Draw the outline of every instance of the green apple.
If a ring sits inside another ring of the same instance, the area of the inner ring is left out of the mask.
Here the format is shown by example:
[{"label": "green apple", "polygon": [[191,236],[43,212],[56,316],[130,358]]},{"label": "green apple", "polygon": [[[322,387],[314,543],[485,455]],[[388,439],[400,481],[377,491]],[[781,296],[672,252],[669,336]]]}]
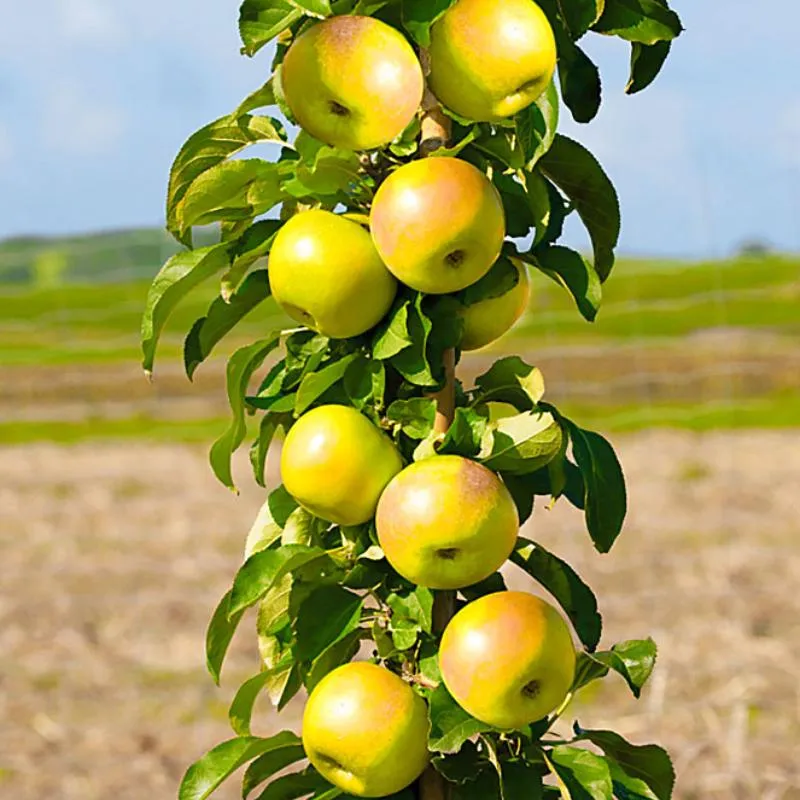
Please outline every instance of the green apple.
[{"label": "green apple", "polygon": [[462,350],[475,350],[486,346],[495,341],[508,332],[527,309],[530,297],[530,285],[527,270],[517,259],[510,259],[518,274],[517,283],[502,295],[482,300],[465,307],[461,313],[464,324],[464,331],[460,345]]},{"label": "green apple", "polygon": [[472,460],[456,455],[433,456],[408,466],[389,483],[379,501],[376,516],[376,528],[379,541],[387,559],[398,573],[413,583],[435,589],[457,589],[479,582],[497,570],[512,552],[519,529],[518,512],[509,491],[494,472]]},{"label": "green apple", "polygon": [[315,209],[299,213],[289,219],[275,237],[269,257],[269,279],[273,297],[289,316],[330,338],[347,338],[359,335],[374,327],[390,309],[397,290],[397,283],[380,258],[367,230],[359,224],[329,211]]},{"label": "green apple", "polygon": [[429,722],[426,704],[401,678],[384,668],[371,663],[353,662],[334,669],[314,688],[306,704],[302,725],[302,740],[307,756],[315,768],[336,787],[349,794],[361,797],[383,797],[400,791],[417,779],[427,766],[429,756],[427,746]]},{"label": "green apple", "polygon": [[414,117],[420,105],[424,88],[424,80],[421,66],[411,46],[400,32],[377,19],[355,15],[341,15],[329,18],[307,29],[291,45],[283,61],[281,72],[281,83],[285,98],[296,120],[308,133],[329,145],[354,150],[367,150],[383,146],[402,133]]},{"label": "green apple", "polygon": [[387,178],[376,193],[370,215],[370,227],[377,250],[389,270],[403,283],[422,292],[440,294],[458,291],[474,283],[486,274],[499,256],[505,235],[505,219],[501,199],[496,189],[484,174],[468,162],[453,157],[430,157],[403,165]]},{"label": "green apple", "polygon": [[379,497],[390,480],[402,470],[403,463],[399,452],[391,440],[368,419],[351,406],[333,405],[318,406],[300,417],[287,434],[281,455],[281,475],[285,488],[300,504],[314,515],[339,525],[351,526],[365,523],[374,516]]},{"label": "green apple", "polygon": [[458,0],[433,26],[431,34],[429,83],[437,98],[458,115],[477,121],[499,121],[515,114],[538,99],[553,78],[557,57],[555,38],[547,17],[537,4],[530,0]]},{"label": "green apple", "polygon": [[439,655],[439,664],[445,685],[454,698],[468,713],[487,724],[503,729],[518,729],[545,716],[557,708],[566,698],[574,679],[576,655],[570,631],[564,619],[554,607],[532,594],[514,591],[505,591],[484,596],[463,607],[448,624],[443,635]]}]

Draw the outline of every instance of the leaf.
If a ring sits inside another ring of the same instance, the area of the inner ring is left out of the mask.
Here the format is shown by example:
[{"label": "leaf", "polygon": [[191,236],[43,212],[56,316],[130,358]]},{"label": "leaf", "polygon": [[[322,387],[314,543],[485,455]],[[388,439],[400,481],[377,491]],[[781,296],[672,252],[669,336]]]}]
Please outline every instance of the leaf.
[{"label": "leaf", "polygon": [[519,144],[522,150],[525,167],[530,170],[549,149],[555,137],[559,118],[559,100],[554,81],[551,81],[547,88],[537,101],[520,112],[514,118],[515,130]]},{"label": "leaf", "polygon": [[320,681],[331,671],[341,665],[350,661],[358,652],[361,640],[362,632],[359,628],[337,641],[325,649],[313,662],[304,682],[307,689],[310,693]]},{"label": "leaf", "polygon": [[658,800],[670,800],[675,781],[675,772],[668,754],[663,748],[652,744],[638,746],[630,743],[612,731],[583,729],[576,725],[575,730],[578,740],[590,741],[602,750],[628,777],[640,780],[650,789]]},{"label": "leaf", "polygon": [[334,385],[342,380],[349,366],[359,357],[357,353],[352,353],[334,362],[315,372],[310,372],[304,376],[300,384],[295,402],[295,413],[298,417],[303,413],[322,395]]},{"label": "leaf", "polygon": [[330,0],[289,0],[296,6],[300,8],[309,15],[320,18],[324,18],[332,14]]},{"label": "leaf", "polygon": [[277,333],[267,338],[239,349],[229,359],[227,367],[227,394],[233,418],[229,427],[223,435],[213,443],[210,453],[210,462],[215,475],[226,487],[236,490],[231,471],[231,460],[233,452],[241,445],[246,433],[244,402],[250,380],[253,374],[261,365],[268,354],[277,347],[280,339],[279,334]]},{"label": "leaf", "polygon": [[246,114],[257,109],[276,105],[275,89],[273,79],[271,76],[263,85],[247,96],[230,116],[233,120],[237,120]]},{"label": "leaf", "polygon": [[435,449],[437,453],[444,455],[451,454],[475,459],[479,454],[486,436],[489,424],[484,416],[473,409],[460,407],[455,410],[454,417],[444,437]]},{"label": "leaf", "polygon": [[475,283],[458,293],[459,302],[466,306],[470,306],[483,301],[500,297],[510,291],[519,283],[520,277],[519,271],[507,257],[501,256],[484,276]]},{"label": "leaf", "polygon": [[551,186],[538,172],[529,172],[524,174],[524,182],[525,196],[535,231],[532,246],[534,247],[545,241],[551,225],[551,218],[558,215],[552,213],[550,190]]},{"label": "leaf", "polygon": [[289,518],[299,506],[298,502],[291,496],[285,486],[281,485],[271,492],[268,498],[268,504],[270,512],[278,525],[282,528],[286,525]]},{"label": "leaf", "polygon": [[238,571],[233,584],[228,612],[229,618],[257,602],[288,573],[321,558],[327,557],[324,551],[318,548],[296,545],[283,545],[277,549],[264,550],[251,556]]},{"label": "leaf", "polygon": [[485,595],[508,590],[504,579],[501,573],[497,572],[478,583],[458,590],[469,603]]},{"label": "leaf", "polygon": [[568,33],[571,40],[578,40],[596,21],[602,13],[604,1],[608,3],[608,0],[567,0],[540,0],[539,4],[548,16],[554,28],[562,28]]},{"label": "leaf", "polygon": [[522,525],[532,516],[536,494],[531,485],[531,480],[532,476],[537,476],[538,471],[524,475],[518,475],[511,473],[501,473],[502,480],[511,494],[517,508],[520,525]]},{"label": "leaf", "polygon": [[152,371],[158,340],[169,316],[181,300],[201,283],[221,271],[230,264],[229,245],[223,243],[191,251],[180,252],[169,259],[156,276],[149,289],[145,305],[141,328],[141,343],[143,355],[143,368],[148,374]]},{"label": "leaf", "polygon": [[213,166],[198,176],[187,190],[175,212],[175,219],[179,237],[182,241],[191,227],[197,225],[205,225],[222,220],[236,220],[250,218],[266,212],[284,198],[278,165],[258,159],[224,161]]},{"label": "leaf", "polygon": [[284,731],[269,738],[263,738],[247,736],[226,741],[214,748],[199,760],[189,767],[182,780],[179,791],[179,800],[205,800],[219,785],[242,765],[267,752],[275,751],[300,745],[300,737],[289,731]]},{"label": "leaf", "polygon": [[184,363],[187,375],[191,379],[196,369],[210,354],[217,343],[245,316],[270,295],[270,287],[267,271],[259,270],[249,275],[227,303],[220,296],[212,302],[206,315],[195,322],[184,343]]},{"label": "leaf", "polygon": [[405,28],[417,44],[423,47],[430,47],[430,30],[434,23],[454,4],[455,0],[402,0],[402,20]]},{"label": "leaf", "polygon": [[372,354],[375,359],[382,360],[387,360],[393,357],[412,344],[412,340],[409,330],[409,314],[410,304],[408,300],[397,300],[383,322],[378,325],[372,341]]},{"label": "leaf", "polygon": [[630,640],[616,644],[608,651],[601,651],[591,654],[583,654],[576,669],[576,679],[574,685],[576,690],[599,678],[605,677],[609,669],[613,670],[624,678],[635,697],[639,697],[642,689],[654,669],[657,656],[657,647],[652,638],[642,640]]},{"label": "leaf", "polygon": [[281,541],[282,545],[295,544],[310,545],[314,542],[321,526],[327,529],[328,523],[322,521],[302,507],[298,507],[292,513],[287,520],[282,532]]},{"label": "leaf", "polygon": [[544,587],[558,602],[569,618],[585,647],[591,651],[595,650],[599,642],[602,629],[602,619],[598,611],[596,599],[592,591],[581,579],[569,565],[539,545],[520,537],[510,559]]},{"label": "leaf", "polygon": [[351,404],[359,410],[366,411],[372,410],[379,411],[384,407],[386,388],[386,369],[384,363],[369,358],[362,353],[358,353],[356,358],[347,368],[344,378],[344,389]]},{"label": "leaf", "polygon": [[220,118],[203,127],[190,137],[180,150],[171,167],[166,206],[167,229],[181,241],[188,244],[180,230],[179,209],[187,192],[198,178],[208,170],[223,162],[249,145],[258,142],[273,142],[285,145],[287,138],[284,128],[277,120],[264,116],[241,115],[238,111],[233,115]]},{"label": "leaf", "polygon": [[268,785],[264,791],[258,796],[257,800],[299,800],[299,798],[306,798],[317,792],[328,792],[332,786],[316,771],[307,771],[300,773],[294,773],[280,777]]},{"label": "leaf", "polygon": [[240,8],[239,29],[245,55],[252,56],[271,40],[287,29],[295,22],[302,18],[303,14],[302,10],[287,0],[244,0]]},{"label": "leaf", "polygon": [[418,585],[413,591],[403,594],[393,593],[389,595],[386,602],[393,611],[392,622],[401,619],[408,619],[418,624],[421,629],[428,633],[432,633],[432,625],[434,596],[432,590]]},{"label": "leaf", "polygon": [[620,230],[620,212],[617,194],[611,182],[594,156],[580,144],[562,135],[557,135],[550,149],[540,161],[540,170],[560,188],[573,204],[590,235],[594,252],[594,266],[602,282],[607,278],[614,264],[614,249],[618,242]]},{"label": "leaf", "polygon": [[218,686],[220,682],[220,676],[223,663],[234,634],[241,620],[243,612],[231,614],[230,609],[231,591],[225,594],[215,610],[209,623],[206,635],[206,662],[208,671]]},{"label": "leaf", "polygon": [[[265,670],[244,682],[237,691],[228,712],[229,721],[234,732],[239,736],[251,736],[250,728],[254,704],[258,696],[269,680],[274,676],[272,670]],[[299,754],[287,764],[305,757],[302,745],[297,744]]]},{"label": "leaf", "polygon": [[559,46],[559,81],[564,102],[570,110],[575,121],[581,123],[589,123],[598,113],[602,97],[600,74],[598,68],[582,49],[568,40],[565,41],[557,38]]},{"label": "leaf", "polygon": [[442,683],[432,693],[429,700],[429,709],[431,725],[429,739],[429,749],[433,752],[450,754],[457,753],[466,741],[477,734],[493,730],[493,728],[472,717],[456,703]]},{"label": "leaf", "polygon": [[559,745],[550,751],[549,758],[554,772],[557,776],[562,787],[566,787],[567,793],[562,795],[568,800],[612,800],[613,787],[608,765],[604,759],[590,751],[565,745]]},{"label": "leaf", "polygon": [[[500,194],[506,220],[507,236],[515,238],[523,238],[527,237],[532,227],[536,224],[530,200],[524,184],[518,177],[524,174],[517,171],[516,176],[496,171],[493,175],[492,180]],[[462,294],[468,291],[472,287],[468,287]]]},{"label": "leaf", "polygon": [[548,246],[538,248],[533,252],[534,266],[554,281],[568,290],[573,297],[582,316],[588,321],[594,321],[602,300],[602,287],[600,278],[593,265],[577,252],[565,246]]},{"label": "leaf", "polygon": [[295,618],[296,648],[298,657],[305,661],[313,661],[328,648],[345,638],[359,627],[363,598],[337,585],[325,585],[316,589],[304,601],[298,610]]},{"label": "leaf", "polygon": [[476,378],[475,402],[485,402],[489,400],[495,400],[507,402],[525,410],[531,410],[542,399],[545,389],[543,376],[540,370],[526,363],[519,356],[509,356],[497,360],[487,372]]},{"label": "leaf", "polygon": [[252,791],[275,774],[290,765],[305,758],[305,754],[301,742],[294,746],[290,745],[286,747],[267,752],[257,758],[248,767],[242,780],[242,797],[247,798]]},{"label": "leaf", "polygon": [[523,474],[534,471],[545,465],[558,454],[562,443],[563,434],[560,425],[550,413],[533,411],[499,419],[490,425],[483,443],[478,460],[494,471],[501,471],[517,474]]},{"label": "leaf", "polygon": [[250,454],[250,460],[256,482],[261,487],[265,487],[265,473],[266,463],[272,441],[280,429],[287,430],[293,418],[291,414],[281,414],[266,412],[262,418],[259,428],[258,436],[251,447]]},{"label": "leaf", "polygon": [[[423,388],[435,388],[438,384],[438,378],[434,373],[436,369],[429,356],[429,345],[433,331],[433,323],[431,319],[424,311],[422,307],[423,294],[418,294],[414,303],[408,305],[408,334],[411,341],[410,346],[404,348],[391,358],[392,366],[410,383]],[[438,373],[442,372],[440,362]]]},{"label": "leaf", "polygon": [[593,28],[596,32],[613,35],[630,41],[648,45],[670,41],[679,35],[683,29],[679,16],[667,7],[663,0],[605,0],[605,9]]},{"label": "leaf", "polygon": [[262,506],[247,536],[245,550],[245,559],[260,551],[269,547],[280,538],[282,532],[281,528],[274,520],[267,499]]},{"label": "leaf", "polygon": [[634,42],[631,47],[630,74],[625,90],[630,95],[640,92],[649,86],[659,74],[670,52],[671,42],[661,42],[648,46]]},{"label": "leaf", "polygon": [[412,398],[407,400],[402,399],[396,400],[387,408],[386,419],[410,438],[417,440],[425,439],[432,433],[436,412],[436,401],[431,398]]},{"label": "leaf", "polygon": [[609,551],[622,529],[627,509],[627,497],[623,472],[612,446],[599,434],[581,429],[569,420],[563,419],[571,438],[573,453],[584,482],[585,490],[585,514],[588,530],[597,550],[603,554]]}]

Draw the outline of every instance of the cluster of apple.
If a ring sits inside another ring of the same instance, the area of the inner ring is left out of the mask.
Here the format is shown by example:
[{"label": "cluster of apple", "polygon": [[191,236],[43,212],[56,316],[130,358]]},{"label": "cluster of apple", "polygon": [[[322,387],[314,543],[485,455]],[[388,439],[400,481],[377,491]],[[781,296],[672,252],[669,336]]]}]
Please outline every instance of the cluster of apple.
[{"label": "cluster of apple", "polygon": [[[503,203],[489,178],[470,163],[449,155],[407,162],[390,173],[377,190],[367,221],[318,209],[302,211],[289,219],[276,237],[269,257],[271,293],[291,317],[331,338],[349,338],[368,332],[388,314],[400,283],[426,294],[454,294],[481,279],[499,259],[506,233]],[[342,527],[374,522],[377,538],[388,562],[405,580],[435,590],[458,590],[481,582],[502,566],[514,548],[520,524],[516,505],[500,477],[482,464],[460,456],[434,456],[406,466],[392,439],[353,407],[322,404],[301,416],[287,434],[280,463],[284,488],[311,514]],[[327,144],[356,151],[384,146],[404,131],[419,111],[426,81],[418,58],[401,33],[375,18],[349,15],[330,18],[305,30],[291,45],[282,63],[281,87],[287,103],[301,128]],[[446,626],[438,655],[443,682],[457,702],[478,720],[504,730],[518,729],[549,714],[563,702],[574,679],[575,649],[567,623],[551,605],[528,593],[505,591],[487,595],[464,606]],[[302,740],[311,763],[336,787],[356,796],[381,797],[401,790],[419,777],[428,762],[428,715],[425,701],[401,677],[376,664],[355,662],[335,669],[317,685],[306,703]],[[429,53],[431,89],[451,111],[473,120],[497,121],[514,114],[537,99],[552,78],[556,57],[554,38],[545,14],[530,0],[459,0],[433,26]],[[526,308],[529,288],[525,268],[515,263],[520,277],[512,291],[464,308],[462,350],[484,346],[508,330]]]},{"label": "cluster of apple", "polygon": [[[485,174],[467,162],[447,155],[406,163],[387,176],[374,197],[366,229],[356,220],[324,210],[311,210],[291,217],[275,239],[269,260],[272,294],[290,316],[332,338],[350,338],[372,329],[390,310],[399,282],[423,293],[448,294],[463,290],[483,277],[498,260],[506,233],[503,207],[499,194]],[[292,43],[281,65],[281,90],[294,117],[304,130],[327,145],[361,151],[385,146],[402,133],[419,113],[425,85],[422,66],[410,44],[399,31],[375,18],[353,15],[332,17],[306,30]],[[459,0],[432,26],[428,83],[446,107],[467,119],[499,122],[534,102],[550,83],[556,63],[555,39],[546,16],[532,0]],[[484,347],[507,331],[525,311],[530,294],[525,266],[515,262],[517,281],[505,294],[463,307],[462,350]]]}]

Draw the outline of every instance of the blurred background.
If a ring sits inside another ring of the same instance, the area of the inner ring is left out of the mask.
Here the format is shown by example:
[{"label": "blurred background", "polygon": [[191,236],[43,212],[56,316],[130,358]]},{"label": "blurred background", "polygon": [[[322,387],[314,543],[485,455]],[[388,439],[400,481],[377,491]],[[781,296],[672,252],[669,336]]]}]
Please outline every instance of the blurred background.
[{"label": "blurred background", "polygon": [[[214,481],[206,460],[206,447],[226,426],[223,349],[189,384],[181,366],[181,331],[205,311],[215,287],[199,292],[178,310],[163,345],[152,386],[139,368],[138,325],[148,282],[176,246],[161,227],[169,163],[189,133],[229,111],[268,77],[270,53],[248,60],[238,54],[237,3],[206,0],[42,0],[36,4],[4,1],[0,43],[0,659],[0,795],[21,799],[172,798],[185,765],[226,736],[226,707],[239,681],[257,670],[251,639],[242,635],[219,691],[202,669],[204,626],[240,561],[244,536],[263,497],[251,485],[245,460],[237,462],[242,494],[236,498]],[[596,324],[584,323],[560,288],[535,275],[530,313],[491,353],[476,353],[461,366],[466,378],[501,352],[517,352],[544,370],[550,400],[586,426],[605,432],[618,447],[629,481],[631,509],[626,533],[611,556],[595,555],[570,508],[538,509],[528,533],[568,560],[596,590],[606,621],[604,644],[653,634],[662,649],[653,683],[638,704],[615,684],[581,695],[571,714],[589,728],[612,724],[635,742],[660,741],[671,749],[679,775],[676,798],[800,799],[800,492],[800,92],[799,7],[791,0],[773,0],[767,12],[744,0],[676,2],[686,28],[657,83],[640,96],[624,96],[628,54],[622,43],[593,36],[586,46],[604,73],[604,105],[597,120],[583,128],[563,119],[561,129],[593,149],[617,185],[623,208],[621,255]],[[277,312],[268,306],[247,317],[226,349],[272,329]],[[281,721],[261,706],[256,733],[297,724],[297,705]],[[586,245],[576,224],[567,233],[572,245]]]}]

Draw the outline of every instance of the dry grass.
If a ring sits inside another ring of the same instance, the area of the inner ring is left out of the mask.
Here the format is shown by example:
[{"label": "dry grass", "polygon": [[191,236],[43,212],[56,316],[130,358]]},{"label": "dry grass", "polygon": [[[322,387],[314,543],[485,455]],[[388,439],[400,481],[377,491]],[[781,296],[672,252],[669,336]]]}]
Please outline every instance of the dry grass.
[{"label": "dry grass", "polygon": [[[215,689],[203,669],[203,635],[208,616],[238,564],[244,534],[258,505],[260,494],[249,487],[238,500],[213,482],[202,450],[174,445],[88,444],[65,448],[38,444],[0,451],[0,542],[3,570],[0,617],[0,795],[25,800],[54,797],[64,800],[170,798],[187,763],[228,734],[224,713],[237,681],[255,670],[251,642],[243,635],[235,648],[223,690]],[[596,590],[606,619],[605,644],[653,633],[661,648],[658,670],[642,701],[637,704],[618,683],[584,694],[570,713],[588,727],[614,726],[635,741],[659,740],[671,748],[680,775],[676,798],[787,800],[800,797],[800,594],[796,590],[800,570],[800,431],[721,434],[645,433],[618,439],[633,495],[627,532],[611,556],[597,556],[588,545],[578,515],[569,509],[539,510],[528,533],[570,560]],[[297,724],[297,704],[279,721],[263,706],[258,715],[258,732]],[[218,797],[237,798],[235,785]]]}]

